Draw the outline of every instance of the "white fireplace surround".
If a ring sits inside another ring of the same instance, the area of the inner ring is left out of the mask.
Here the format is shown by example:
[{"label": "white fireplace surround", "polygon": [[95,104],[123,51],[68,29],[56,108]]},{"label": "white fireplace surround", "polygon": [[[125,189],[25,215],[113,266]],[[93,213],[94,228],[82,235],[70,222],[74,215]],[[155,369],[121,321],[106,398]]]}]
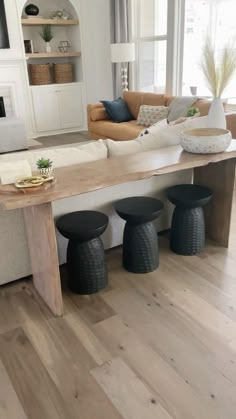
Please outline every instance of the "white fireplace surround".
[{"label": "white fireplace surround", "polygon": [[0,84],[0,97],[3,97],[5,110],[7,119],[8,118],[11,118],[15,116],[16,116],[16,105],[15,107],[16,101],[14,89],[14,86],[7,84]]},{"label": "white fireplace surround", "polygon": [[31,121],[31,117],[27,111],[26,112],[26,108],[28,101],[28,93],[24,64],[24,60],[9,60],[5,61],[0,59],[0,96],[4,96],[4,103],[6,112],[6,116],[10,118],[15,117],[24,120],[26,127],[28,132],[32,132]]}]

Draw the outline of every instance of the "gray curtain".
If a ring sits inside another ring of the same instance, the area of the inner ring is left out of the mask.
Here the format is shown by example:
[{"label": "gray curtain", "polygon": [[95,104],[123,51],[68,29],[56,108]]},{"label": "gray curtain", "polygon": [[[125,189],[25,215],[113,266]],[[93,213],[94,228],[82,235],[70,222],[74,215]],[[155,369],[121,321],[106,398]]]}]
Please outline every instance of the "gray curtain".
[{"label": "gray curtain", "polygon": [[[110,0],[111,24],[111,43],[120,43],[129,42],[128,27],[128,0]],[[122,96],[121,75],[121,64],[112,64],[113,68],[113,90],[115,98]]]}]

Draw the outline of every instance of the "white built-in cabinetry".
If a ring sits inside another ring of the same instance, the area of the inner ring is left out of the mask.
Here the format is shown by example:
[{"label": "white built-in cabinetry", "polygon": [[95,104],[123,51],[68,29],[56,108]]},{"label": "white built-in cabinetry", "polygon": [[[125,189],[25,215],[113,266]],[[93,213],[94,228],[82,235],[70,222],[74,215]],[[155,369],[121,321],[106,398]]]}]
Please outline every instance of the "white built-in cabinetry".
[{"label": "white built-in cabinetry", "polygon": [[[65,84],[31,85],[29,77],[29,88],[31,92],[31,99],[34,121],[34,129],[36,136],[53,134],[63,132],[71,132],[85,129],[86,125],[86,105],[85,88],[82,63],[83,57],[81,50],[80,29],[79,17],[77,11],[69,0],[59,0],[51,2],[44,0],[38,0],[37,4],[39,8],[41,17],[37,18],[27,18],[24,14],[24,7],[31,2],[29,0],[25,3],[22,13],[21,25],[24,40],[31,40],[35,51],[26,54],[26,63],[36,64],[70,62],[73,64],[74,72],[74,82]],[[45,52],[45,44],[39,35],[44,25],[51,25],[52,31],[54,36],[51,44],[52,52]],[[70,16],[69,20],[51,20],[51,14],[57,9],[63,9],[69,12]],[[58,48],[59,44],[63,40],[69,42],[70,48],[68,52],[64,53],[60,52]]]},{"label": "white built-in cabinetry", "polygon": [[63,131],[77,128],[79,130],[83,129],[84,124],[83,109],[83,87],[82,83],[74,83],[70,84],[66,84],[43,86],[31,86],[32,100],[34,110],[36,131],[40,133],[46,132],[63,130]]},{"label": "white built-in cabinetry", "polygon": [[[80,52],[81,56],[68,57],[75,63],[76,72],[74,82],[79,83],[82,91],[83,111],[84,123],[82,128],[86,129],[86,103],[95,103],[102,99],[113,100],[112,69],[110,55],[110,12],[108,0],[29,0],[29,2],[39,5],[42,18],[50,16],[50,11],[60,8],[64,8],[69,11],[75,20],[79,20],[79,24],[57,26],[53,25],[54,38],[52,42],[52,51],[57,50],[59,41],[68,39],[71,45],[71,52]],[[0,54],[0,89],[3,87],[9,89],[12,110],[16,116],[24,120],[29,138],[46,134],[63,132],[63,130],[38,131],[34,122],[36,113],[32,99],[32,89],[28,80],[27,67],[28,61],[39,63],[41,59],[30,58],[25,56],[23,39],[33,39],[35,50],[44,53],[44,46],[39,34],[42,25],[23,25],[21,20],[24,13],[24,8],[27,0],[5,0],[6,13],[10,42],[10,49],[1,49]],[[44,62],[62,62],[62,58],[51,58],[47,56]],[[46,94],[46,100],[41,104],[40,113],[45,113],[48,99]],[[78,128],[68,128],[67,131],[76,131]],[[50,84],[50,88],[56,87]],[[37,119],[41,117],[37,113]]]}]

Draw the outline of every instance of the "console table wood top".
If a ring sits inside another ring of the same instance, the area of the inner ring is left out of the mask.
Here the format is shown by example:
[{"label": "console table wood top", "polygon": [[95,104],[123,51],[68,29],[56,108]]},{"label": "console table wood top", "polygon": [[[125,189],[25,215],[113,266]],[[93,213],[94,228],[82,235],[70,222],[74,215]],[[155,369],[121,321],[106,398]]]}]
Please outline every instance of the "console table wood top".
[{"label": "console table wood top", "polygon": [[54,175],[56,178],[56,184],[50,188],[29,192],[23,195],[22,191],[11,193],[7,193],[8,189],[7,186],[1,186],[0,193],[0,208],[4,210],[11,210],[19,208],[23,208],[51,202],[69,197],[128,182],[142,180],[151,177],[165,174],[186,169],[195,168],[230,159],[236,158],[236,140],[233,140],[231,145],[227,151],[223,153],[207,155],[200,155],[187,153],[183,151],[181,146],[174,146],[132,155],[127,155],[70,166],[54,169]]},{"label": "console table wood top", "polygon": [[32,268],[34,285],[40,295],[55,315],[63,315],[63,303],[54,220],[52,209],[52,202],[58,200],[108,187],[115,185],[149,178],[153,176],[161,175],[193,168],[193,182],[210,187],[213,192],[213,199],[205,208],[206,232],[209,238],[213,239],[218,245],[227,247],[229,242],[230,225],[234,187],[236,154],[236,141],[234,140],[227,152],[211,155],[195,155],[184,152],[180,146],[175,146],[133,155],[128,155],[62,168],[55,169],[54,174],[57,180],[56,184],[50,188],[24,194],[20,191],[9,192],[7,186],[1,186],[0,199],[0,208],[4,210],[23,209],[30,256]]}]

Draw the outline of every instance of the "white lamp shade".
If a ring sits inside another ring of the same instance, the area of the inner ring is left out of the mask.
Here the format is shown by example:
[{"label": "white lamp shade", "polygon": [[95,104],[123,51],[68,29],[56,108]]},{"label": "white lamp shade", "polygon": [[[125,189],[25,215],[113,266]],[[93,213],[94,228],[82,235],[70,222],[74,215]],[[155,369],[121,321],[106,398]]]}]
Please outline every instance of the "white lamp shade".
[{"label": "white lamp shade", "polygon": [[133,43],[117,43],[115,44],[111,44],[111,62],[114,63],[124,63],[128,62],[135,61],[135,44]]}]

